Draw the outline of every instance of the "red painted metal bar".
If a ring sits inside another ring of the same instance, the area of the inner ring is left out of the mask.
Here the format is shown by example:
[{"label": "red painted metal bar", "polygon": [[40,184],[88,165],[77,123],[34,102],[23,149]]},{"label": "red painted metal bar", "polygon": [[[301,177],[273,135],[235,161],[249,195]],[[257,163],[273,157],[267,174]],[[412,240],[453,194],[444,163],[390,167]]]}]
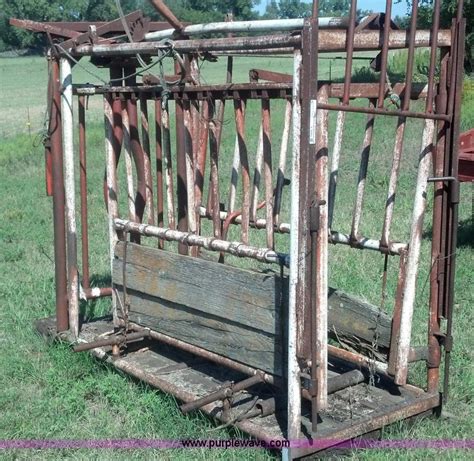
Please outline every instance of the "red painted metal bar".
[{"label": "red painted metal bar", "polygon": [[210,171],[211,180],[210,185],[210,191],[213,226],[213,234],[216,238],[220,238],[221,234],[220,206],[219,183],[219,159],[218,130],[216,122],[214,120],[214,106],[211,102],[208,106],[209,132]]},{"label": "red painted metal bar", "polygon": [[[179,98],[175,103],[176,140],[176,166],[177,182],[176,186],[177,202],[177,229],[183,232],[187,232],[188,228],[187,207],[188,209],[187,196],[186,154],[185,139],[185,129],[184,122],[183,101]],[[178,250],[180,254],[188,254],[188,248],[185,244],[178,243]],[[180,68],[176,62],[175,67],[176,74],[180,72]]]},{"label": "red painted metal bar", "polygon": [[[164,197],[163,178],[163,160],[162,137],[162,117],[161,100],[156,98],[155,103],[155,146],[156,168],[156,183],[157,205],[157,223],[158,227],[164,227],[164,202],[163,195]],[[158,241],[158,245],[160,249],[164,249],[164,241],[160,238]]]},{"label": "red painted metal bar", "polygon": [[418,119],[441,120],[447,121],[451,120],[451,114],[442,114],[418,112],[413,111],[395,110],[380,108],[368,108],[357,106],[343,106],[335,104],[331,104],[321,103],[320,108],[331,110],[338,110],[347,112],[362,113],[374,115],[394,116],[412,118]]},{"label": "red painted metal bar", "polygon": [[136,168],[137,180],[137,190],[135,200],[135,209],[137,218],[140,223],[143,219],[146,203],[147,187],[145,173],[145,155],[140,142],[138,123],[137,100],[132,98],[132,99],[127,100],[127,110],[129,119],[130,135],[130,144],[133,157]]},{"label": "red painted metal bar", "polygon": [[352,0],[350,9],[349,18],[349,22],[347,35],[346,54],[345,70],[344,83],[344,89],[342,101],[343,104],[347,105],[349,101],[350,88],[351,80],[352,69],[352,65],[354,46],[354,39],[355,29],[357,18],[357,0]]},{"label": "red painted metal bar", "polygon": [[146,188],[146,198],[145,196],[148,219],[148,223],[154,225],[155,223],[154,209],[153,190],[151,159],[150,138],[147,99],[142,97],[141,96],[140,102],[142,142],[144,157],[144,172]]},{"label": "red painted metal bar", "polygon": [[195,202],[198,206],[202,205],[204,184],[207,151],[209,132],[209,112],[212,102],[208,100],[204,100],[202,103],[201,112],[201,122],[199,142],[195,170]]},{"label": "red painted metal bar", "polygon": [[383,30],[383,41],[382,46],[380,68],[379,91],[377,106],[378,108],[382,108],[384,103],[384,93],[385,85],[387,77],[387,65],[388,59],[389,41],[391,25],[392,0],[386,0],[386,4],[384,21]]},{"label": "red painted metal bar", "polygon": [[[355,200],[353,215],[351,230],[351,239],[356,243],[359,239],[359,231],[364,197],[365,189],[365,185],[367,174],[370,154],[372,143],[374,124],[375,118],[373,114],[368,114],[363,143],[360,156],[361,157],[358,177],[356,201]],[[375,104],[375,100],[370,100],[368,106],[372,108]]]},{"label": "red painted metal bar", "polygon": [[[388,194],[385,207],[385,213],[381,239],[381,243],[384,247],[388,247],[390,238],[390,231],[393,215],[399,171],[401,162],[406,123],[406,117],[400,117],[398,120],[391,172],[389,181]],[[410,104],[413,75],[414,53],[415,49],[414,44],[418,14],[418,2],[414,1],[412,5],[410,29],[410,33],[405,83],[406,87],[402,105],[402,110],[407,111],[410,109]]]},{"label": "red painted metal bar", "polygon": [[441,0],[435,0],[433,11],[432,22],[432,27],[433,35],[431,43],[430,56],[430,63],[428,75],[428,92],[426,100],[426,111],[429,112],[433,110],[433,101],[434,85],[436,68],[437,56],[438,35],[440,22],[440,14]]},{"label": "red painted metal bar", "polygon": [[244,119],[245,104],[244,100],[237,99],[234,100],[235,120],[238,139],[238,144],[241,168],[242,172],[243,199],[242,208],[241,240],[244,244],[248,244],[249,240],[250,203],[250,176],[248,158],[246,141],[245,140],[245,117]]},{"label": "red painted metal bar", "polygon": [[65,205],[65,198],[63,168],[62,142],[61,121],[61,98],[60,87],[59,62],[55,59],[51,59],[51,76],[52,98],[50,112],[49,137],[50,137],[52,158],[53,194],[53,218],[54,240],[55,270],[56,312],[56,328],[58,332],[65,331],[69,328],[68,313],[67,288],[66,253]]},{"label": "red painted metal bar", "polygon": [[[448,245],[449,251],[447,261],[447,277],[446,332],[444,346],[445,354],[443,388],[443,402],[447,401],[449,389],[452,342],[452,331],[455,285],[455,272],[457,241],[458,214],[459,202],[459,181],[450,181],[449,186],[449,206],[448,217],[449,221]],[[458,174],[459,139],[460,131],[460,117],[462,101],[462,93],[464,62],[466,20],[462,18],[463,10],[463,1],[459,0],[458,5],[455,33],[456,33],[454,53],[455,58],[452,63],[452,75],[451,84],[453,88],[453,109],[454,119],[450,131],[451,138],[449,159],[451,163],[448,173],[457,179]]]},{"label": "red painted metal bar", "polygon": [[169,22],[176,31],[179,32],[184,28],[184,24],[176,18],[176,17],[173,13],[168,7],[162,0],[150,0],[151,3],[160,15]]},{"label": "red painted metal bar", "polygon": [[267,246],[269,248],[274,248],[274,203],[273,194],[272,171],[272,156],[271,133],[270,102],[268,99],[262,99],[262,124],[263,146],[263,166],[265,185],[266,230]]}]

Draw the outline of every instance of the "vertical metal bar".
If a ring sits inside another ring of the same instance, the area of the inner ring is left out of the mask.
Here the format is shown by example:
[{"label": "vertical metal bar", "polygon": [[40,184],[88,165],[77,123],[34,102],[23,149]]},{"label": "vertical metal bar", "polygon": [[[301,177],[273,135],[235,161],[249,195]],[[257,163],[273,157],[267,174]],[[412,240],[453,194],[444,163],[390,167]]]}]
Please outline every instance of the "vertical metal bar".
[{"label": "vertical metal bar", "polygon": [[242,172],[243,199],[242,208],[241,240],[244,244],[248,244],[249,240],[248,231],[249,233],[250,203],[250,178],[247,148],[245,138],[245,120],[244,116],[245,104],[245,100],[238,99],[234,99],[235,119],[239,147],[240,161]]},{"label": "vertical metal bar", "polygon": [[343,135],[346,113],[345,111],[338,111],[337,117],[336,128],[332,154],[328,199],[328,219],[329,227],[332,228],[335,204],[337,183],[339,169],[340,157],[342,147]]},{"label": "vertical metal bar", "polygon": [[350,88],[352,69],[352,65],[354,45],[354,38],[357,15],[357,0],[352,0],[350,9],[348,29],[347,33],[346,54],[344,86],[342,102],[346,106],[349,101]]},{"label": "vertical metal bar", "polygon": [[[175,104],[176,136],[176,175],[177,183],[176,187],[177,199],[177,229],[184,232],[188,232],[187,205],[186,163],[185,132],[184,122],[183,101],[180,99],[176,99]],[[178,247],[179,254],[188,254],[188,246],[179,242]]]},{"label": "vertical metal bar", "polygon": [[210,191],[213,226],[213,233],[214,237],[219,238],[221,234],[220,205],[219,190],[219,176],[218,172],[219,148],[217,137],[218,137],[218,127],[216,122],[214,119],[214,108],[213,104],[208,104],[209,126],[209,142],[210,160],[211,178]]},{"label": "vertical metal bar", "polygon": [[423,222],[426,206],[426,200],[427,180],[429,175],[433,148],[433,138],[435,125],[433,120],[425,120],[425,124],[423,132],[422,145],[421,153],[419,159],[417,182],[414,204],[410,239],[407,260],[406,279],[403,294],[403,299],[401,311],[399,340],[397,350],[396,360],[397,364],[394,379],[395,383],[403,386],[406,382],[408,370],[408,356],[410,347],[413,313],[416,290],[416,283],[420,256]]},{"label": "vertical metal bar", "polygon": [[[185,157],[187,204],[187,217],[189,232],[196,233],[197,231],[197,217],[195,197],[194,173],[195,169],[194,167],[193,138],[193,128],[194,128],[190,101],[183,101],[184,137]],[[189,251],[193,256],[197,256],[198,252],[198,247],[191,247]]]},{"label": "vertical metal bar", "polygon": [[79,142],[80,172],[80,190],[81,212],[81,231],[82,253],[82,285],[84,289],[90,288],[89,259],[88,221],[87,181],[86,138],[85,109],[85,96],[81,95],[78,99]]},{"label": "vertical metal bar", "polygon": [[[302,35],[302,58],[300,82],[301,88],[301,101],[306,102],[301,106],[300,161],[299,198],[300,208],[299,212],[300,218],[300,236],[299,263],[300,277],[297,289],[297,338],[298,358],[311,361],[311,340],[312,336],[311,325],[311,284],[312,280],[311,251],[311,241],[309,229],[309,213],[314,191],[314,178],[308,173],[314,166],[315,156],[308,145],[312,134],[314,143],[316,139],[316,117],[317,103],[316,99],[317,93],[311,94],[310,87],[313,80],[315,68],[312,61],[311,34],[311,24],[306,20]],[[314,96],[312,102],[310,95]]]},{"label": "vertical metal bar", "polygon": [[148,217],[146,221],[153,226],[155,222],[154,213],[153,188],[152,180],[151,163],[150,137],[149,132],[149,124],[148,113],[147,100],[143,95],[140,99],[141,123],[142,140],[144,155],[144,171],[146,191],[146,195],[145,197]]},{"label": "vertical metal bar", "polygon": [[[459,181],[454,181],[449,183],[449,201],[448,216],[449,222],[448,244],[447,273],[448,277],[447,281],[446,326],[445,363],[443,389],[443,401],[447,402],[449,387],[449,377],[451,357],[453,312],[454,304],[455,272],[457,241],[459,195]],[[464,70],[464,58],[465,36],[466,21],[463,17],[463,1],[459,0],[457,7],[457,12],[455,32],[456,36],[455,45],[454,59],[452,63],[453,69],[453,76],[450,83],[454,87],[453,92],[453,102],[452,111],[453,117],[450,130],[451,138],[450,146],[451,150],[449,157],[451,161],[450,168],[448,172],[455,177],[458,178],[458,164],[460,121],[461,108],[462,102],[462,90]]]},{"label": "vertical metal bar", "polygon": [[[127,100],[127,107],[129,126],[130,143],[136,169],[137,185],[137,189],[135,199],[135,212],[137,221],[142,223],[146,204],[146,198],[147,190],[145,174],[145,156],[140,141],[138,126],[137,100],[133,96]],[[140,236],[132,234],[130,237],[132,242],[140,243]]]},{"label": "vertical metal bar", "polygon": [[283,190],[285,183],[285,174],[290,130],[291,124],[292,105],[291,100],[287,100],[286,105],[284,119],[284,124],[280,149],[279,162],[275,192],[274,217],[275,225],[280,224],[280,216]]},{"label": "vertical metal bar", "polygon": [[[113,118],[114,126],[113,124],[114,132],[113,143],[116,154],[116,167],[118,166],[123,138],[122,117],[122,111],[124,102],[121,98],[115,97],[112,102]],[[119,65],[112,65],[110,68],[110,79],[121,79],[123,76],[123,68]],[[103,191],[105,204],[107,207],[107,196],[108,194],[106,178],[106,172],[104,172]],[[123,84],[123,81],[119,83]]]},{"label": "vertical metal bar", "polygon": [[385,97],[385,93],[387,74],[387,67],[389,44],[389,37],[391,26],[391,22],[392,0],[387,0],[386,3],[384,23],[383,30],[383,40],[381,56],[380,73],[379,88],[379,92],[377,106],[379,108],[383,108],[384,101]]},{"label": "vertical metal bar", "polygon": [[[217,108],[217,128],[218,130],[216,134],[217,136],[218,149],[220,150],[220,146],[221,140],[225,108],[225,100],[221,100]],[[232,55],[227,57],[226,78],[226,83],[229,84],[232,82],[233,74],[233,59]],[[232,13],[228,13],[224,21],[229,22],[233,21],[233,17]],[[232,37],[232,34],[227,34],[227,37]]]},{"label": "vertical metal bar", "polygon": [[[328,315],[328,238],[329,234],[328,217],[328,111],[319,109],[317,115],[318,122],[316,148],[315,181],[316,187],[315,204],[319,209],[319,220],[316,241],[316,253],[313,280],[316,276],[316,295],[313,301],[312,310],[315,314],[315,333],[314,338],[312,367],[316,365],[317,395],[317,408],[321,409],[327,407],[327,345],[328,339],[327,335]],[[323,85],[319,92],[318,102],[324,104],[328,102],[328,85]],[[315,421],[312,426],[315,427]]]},{"label": "vertical metal bar", "polygon": [[[365,189],[365,185],[372,141],[375,116],[372,114],[368,114],[365,132],[361,153],[361,157],[358,180],[356,201],[354,207],[351,231],[351,240],[357,241],[359,237],[359,232],[362,210]],[[374,107],[374,101],[370,99],[369,104],[370,109]]]},{"label": "vertical metal bar", "polygon": [[64,164],[64,182],[66,201],[67,250],[69,317],[69,322],[70,330],[73,336],[77,338],[79,331],[79,278],[77,264],[77,234],[75,208],[75,191],[74,158],[73,115],[72,72],[71,64],[67,58],[61,58],[60,63],[61,85],[63,90],[61,97],[62,129],[62,133]]},{"label": "vertical metal bar", "polygon": [[[343,135],[346,115],[346,111],[338,111],[333,149],[331,163],[331,167],[329,183],[328,202],[328,227],[332,228],[335,204],[341,149],[342,150]],[[353,55],[357,8],[357,0],[352,0],[350,10],[346,49],[346,57],[344,83],[343,97],[341,103],[346,106],[349,102]]]},{"label": "vertical metal bar", "polygon": [[[301,103],[300,84],[302,59],[301,50],[295,49],[293,58],[292,123],[292,162],[291,185],[291,222],[290,245],[289,296],[288,313],[288,340],[287,388],[288,402],[287,415],[288,419],[287,436],[288,440],[298,440],[301,433],[301,394],[300,369],[298,359],[298,333],[297,329],[298,319],[297,313],[298,295],[298,286],[301,282],[301,264],[300,260],[301,252],[301,234],[306,230],[300,228],[300,183],[301,166],[300,159],[301,113]],[[286,450],[283,454],[286,459],[292,458]]]},{"label": "vertical metal bar", "polygon": [[[437,391],[439,383],[439,367],[441,359],[441,349],[437,334],[441,329],[440,319],[443,314],[442,310],[444,294],[444,274],[443,241],[444,232],[443,217],[446,211],[443,207],[443,197],[445,193],[445,185],[444,181],[434,182],[434,187],[431,262],[430,281],[430,304],[428,338],[428,349],[429,355],[427,363],[427,384],[429,393]],[[446,135],[448,123],[444,121],[439,121],[437,127],[437,134],[433,169],[435,177],[442,177],[444,173],[444,160],[446,149]],[[446,113],[447,105],[447,71],[449,54],[446,51],[442,52],[438,88],[438,93],[436,97],[436,113]]]},{"label": "vertical metal bar", "polygon": [[261,177],[263,162],[263,123],[260,124],[258,142],[256,156],[256,161],[254,173],[254,177],[252,191],[251,199],[250,218],[251,221],[255,221],[256,219],[257,210],[259,199]]},{"label": "vertical metal bar", "polygon": [[[44,141],[45,153],[45,176],[46,196],[53,196],[53,162],[52,153],[50,132],[51,128],[51,121],[53,93],[53,81],[51,77],[52,71],[52,67],[51,58],[48,54],[48,75],[47,98],[47,107],[49,120],[48,129],[48,138]],[[29,111],[28,116],[29,118]]]},{"label": "vertical metal bar", "polygon": [[[114,252],[116,244],[119,238],[115,229],[114,221],[118,216],[119,212],[118,207],[117,184],[116,166],[117,158],[117,152],[114,146],[114,112],[112,108],[112,97],[109,95],[104,95],[104,113],[105,135],[106,167],[107,201],[109,239],[109,247],[110,267],[111,273],[113,272]],[[112,309],[114,322],[114,326],[119,327],[119,320],[117,310],[117,303],[115,290],[112,290]]]},{"label": "vertical metal bar", "polygon": [[130,220],[136,222],[140,221],[136,214],[135,201],[135,192],[133,172],[132,158],[130,134],[130,126],[127,108],[125,104],[122,110],[122,132],[123,136],[124,158],[126,175],[127,189],[127,200]]},{"label": "vertical metal bar", "polygon": [[440,22],[440,12],[441,0],[435,0],[434,4],[432,20],[432,34],[431,38],[430,59],[430,63],[428,75],[428,89],[426,101],[426,111],[428,112],[432,111],[433,105],[434,81],[435,74],[436,70],[436,62],[438,35],[439,28]]},{"label": "vertical metal bar", "polygon": [[274,203],[273,196],[272,169],[271,131],[271,126],[270,103],[269,99],[263,98],[261,103],[262,105],[262,127],[263,163],[265,185],[266,219],[266,227],[267,247],[274,249],[274,236],[273,207]]},{"label": "vertical metal bar", "polygon": [[[201,114],[201,123],[197,157],[195,171],[195,202],[197,206],[202,205],[204,182],[207,151],[209,132],[209,108],[212,103],[208,99],[202,101]],[[198,226],[198,232],[200,230]]]},{"label": "vertical metal bar", "polygon": [[[231,177],[231,181],[229,193],[228,206],[228,212],[230,213],[234,212],[235,208],[235,204],[239,173],[240,165],[240,159],[239,144],[238,135],[236,135],[235,139],[233,159],[232,166]],[[245,118],[245,112],[244,115]]]},{"label": "vertical metal bar", "polygon": [[396,372],[397,362],[397,350],[400,331],[401,313],[403,298],[403,293],[406,276],[406,266],[407,254],[406,250],[401,250],[400,255],[397,285],[395,296],[395,300],[392,318],[392,325],[390,339],[390,346],[388,368],[388,373],[393,376]]},{"label": "vertical metal bar", "polygon": [[[406,124],[406,117],[399,117],[398,121],[391,172],[389,181],[388,194],[385,207],[385,213],[381,241],[381,245],[385,247],[389,247],[390,231],[393,215],[398,178],[403,148],[404,135]],[[406,73],[405,91],[401,110],[408,111],[410,106],[411,90],[412,86],[415,43],[416,28],[418,12],[418,2],[413,0],[412,6],[409,40],[409,44]]]},{"label": "vertical metal bar", "polygon": [[[162,119],[161,100],[155,98],[155,146],[156,168],[156,183],[157,205],[157,227],[164,227],[164,201],[163,196],[164,192],[163,187],[163,161],[162,138]],[[158,239],[158,245],[160,249],[164,249],[164,243],[163,239]]]},{"label": "vertical metal bar", "polygon": [[65,208],[65,198],[63,168],[62,140],[61,99],[60,86],[61,88],[59,64],[56,59],[51,59],[51,73],[50,78],[52,90],[52,97],[50,111],[49,133],[51,145],[53,183],[53,218],[54,240],[55,274],[56,330],[59,332],[67,330],[69,326],[68,315],[67,282],[66,249]]},{"label": "vertical metal bar", "polygon": [[165,177],[165,181],[167,204],[167,212],[168,226],[172,229],[176,229],[175,211],[173,187],[172,162],[170,133],[169,110],[168,100],[164,100],[162,103],[162,119],[163,141],[163,153]]}]

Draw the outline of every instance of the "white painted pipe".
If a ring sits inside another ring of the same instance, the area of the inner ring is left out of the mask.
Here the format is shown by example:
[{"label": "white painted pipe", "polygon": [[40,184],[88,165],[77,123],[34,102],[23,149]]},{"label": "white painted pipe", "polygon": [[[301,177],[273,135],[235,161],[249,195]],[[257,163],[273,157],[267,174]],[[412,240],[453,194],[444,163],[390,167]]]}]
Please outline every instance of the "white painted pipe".
[{"label": "white painted pipe", "polygon": [[[297,357],[297,286],[299,279],[300,267],[299,254],[300,214],[299,216],[300,150],[301,115],[300,90],[300,79],[302,59],[301,50],[295,50],[294,55],[293,84],[293,93],[292,100],[293,104],[292,127],[293,134],[292,157],[291,194],[291,217],[290,254],[289,294],[288,317],[288,349],[287,382],[288,402],[287,415],[288,421],[287,436],[288,440],[298,440],[300,436],[301,414],[301,392],[300,369]],[[287,448],[282,454],[284,458],[291,458]]]},{"label": "white painted pipe", "polygon": [[[328,144],[328,119],[329,115],[327,110],[317,109],[316,118],[318,122],[316,140],[316,175],[318,182],[316,186],[316,198],[319,203],[319,229],[316,236],[317,243],[315,275],[316,281],[316,295],[315,304],[310,307],[315,310],[316,319],[316,348],[315,355],[317,362],[316,374],[317,378],[317,404],[318,410],[325,410],[328,404],[327,395],[328,351],[327,347],[328,343],[328,239],[329,232],[328,219]],[[324,104],[328,104],[328,86],[326,85],[319,90],[318,101]]]},{"label": "white painted pipe", "polygon": [[122,110],[123,143],[124,149],[124,157],[126,174],[127,190],[127,200],[129,212],[129,218],[132,220],[136,220],[135,193],[132,157],[130,139],[130,127],[128,113],[125,107]]},{"label": "white painted pipe", "polygon": [[[193,35],[217,33],[222,33],[269,32],[289,31],[296,30],[302,30],[304,22],[304,18],[298,18],[294,19],[276,19],[248,21],[216,22],[201,24],[188,25],[182,31],[183,35],[193,36]],[[346,17],[321,17],[319,20],[319,28],[347,28],[349,19]],[[145,41],[151,41],[160,40],[172,37],[175,34],[176,30],[171,28],[159,31],[150,32],[145,35]]]},{"label": "white painted pipe", "polygon": [[410,239],[408,250],[406,268],[406,274],[400,320],[399,340],[397,345],[396,356],[396,370],[394,380],[397,385],[406,385],[408,369],[408,359],[410,348],[413,314],[415,304],[416,290],[416,284],[419,266],[424,217],[427,203],[426,195],[428,183],[428,179],[431,168],[431,162],[433,147],[433,139],[435,131],[435,124],[434,120],[425,120],[419,164],[414,203]]},{"label": "white painted pipe", "polygon": [[66,58],[60,58],[60,75],[62,91],[61,98],[63,155],[64,173],[65,201],[66,215],[67,247],[68,286],[69,320],[70,330],[75,339],[79,332],[79,281],[77,265],[77,232],[75,210],[75,188],[74,163],[73,109],[72,70],[70,61]]},{"label": "white painted pipe", "polygon": [[[104,112],[105,134],[106,170],[107,200],[108,221],[109,241],[109,252],[111,275],[113,271],[114,255],[115,246],[118,241],[118,236],[114,224],[114,220],[118,215],[117,186],[116,161],[114,147],[114,116],[111,101],[107,95],[104,98]],[[119,327],[119,319],[117,309],[117,300],[116,291],[112,289],[112,309],[114,326]]]}]

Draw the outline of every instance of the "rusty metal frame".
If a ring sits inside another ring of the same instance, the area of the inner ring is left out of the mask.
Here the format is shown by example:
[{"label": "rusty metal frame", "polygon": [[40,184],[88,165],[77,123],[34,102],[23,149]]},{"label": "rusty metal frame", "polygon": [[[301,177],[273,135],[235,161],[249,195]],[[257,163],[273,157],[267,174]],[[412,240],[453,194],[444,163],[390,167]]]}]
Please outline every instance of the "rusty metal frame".
[{"label": "rusty metal frame", "polygon": [[[393,385],[413,390],[408,383],[409,363],[425,359],[427,367],[427,391],[419,390],[420,400],[395,409],[382,409],[371,420],[329,435],[347,439],[439,405],[441,351],[445,351],[444,397],[448,391],[454,285],[458,194],[458,146],[464,31],[461,0],[451,29],[440,29],[440,0],[434,2],[432,30],[417,30],[418,3],[414,1],[409,31],[397,30],[391,20],[392,0],[386,0],[385,13],[357,21],[357,2],[353,0],[343,28],[319,28],[317,0],[313,2],[313,14],[296,32],[252,36],[188,39],[185,27],[161,0],[151,2],[173,28],[173,43],[145,41],[146,32],[165,29],[162,24],[153,24],[139,12],[105,24],[75,25],[12,20],[12,25],[66,39],[51,48],[49,55],[50,74],[49,139],[46,144],[47,192],[53,196],[57,330],[80,334],[78,306],[80,293],[87,299],[111,294],[115,328],[129,327],[140,335],[172,345],[253,377],[243,381],[245,386],[260,382],[282,387],[284,380],[155,331],[142,333],[139,325],[125,324],[115,289],[91,288],[89,271],[85,97],[100,95],[104,103],[106,170],[104,192],[108,214],[110,263],[119,238],[141,243],[141,237],[156,237],[160,248],[174,241],[180,254],[199,257],[202,249],[218,252],[220,262],[229,254],[289,268],[286,396],[287,439],[302,440],[302,397],[311,403],[311,435],[318,438],[318,417],[325,412],[332,391],[364,377],[341,377],[337,386],[327,378],[329,358],[379,373]],[[328,244],[345,244],[356,250],[369,249],[400,260],[390,346],[387,363],[328,344]],[[398,117],[381,235],[368,237],[361,234],[366,180],[374,131],[381,116]],[[367,122],[360,150],[360,162],[352,224],[346,232],[333,229],[338,176],[345,126],[349,112],[366,114]],[[411,118],[424,120],[409,241],[399,242],[390,239],[406,123]],[[430,182],[434,187],[433,227],[427,347],[412,348],[411,334],[422,233]],[[249,83],[233,82],[233,55],[276,52],[293,54],[293,75],[252,68]],[[221,156],[225,101],[232,100],[235,123],[235,145],[228,200],[223,198]],[[82,265],[82,281],[80,285],[76,243],[73,117],[73,96],[78,100]],[[110,85],[72,84],[72,66],[86,55],[110,69]],[[176,57],[175,76],[145,76],[138,82],[136,55],[151,59],[158,51]],[[199,54],[209,55],[228,55],[225,84],[201,85],[197,61]],[[377,50],[378,83],[352,83],[351,78],[355,51]],[[318,54],[344,50],[346,58],[343,84],[319,79]],[[261,124],[253,179],[249,161],[252,142],[245,131],[249,100],[259,100]],[[388,52],[394,49],[407,49],[406,81],[392,85],[387,78]],[[284,127],[278,162],[271,125],[272,100],[285,101]],[[281,222],[280,212],[284,191],[288,138],[292,137],[290,223]],[[430,60],[427,85],[413,83],[415,49],[430,46]],[[123,148],[126,167],[128,219],[123,219],[119,209],[117,167]],[[118,35],[134,21],[140,21],[139,39],[132,43],[121,43]],[[228,387],[213,395],[186,405],[186,410],[228,398]],[[329,153],[329,113],[337,113],[333,151]],[[311,453],[314,449],[288,449],[283,454],[288,460]],[[275,233],[289,234],[289,249],[279,250]],[[252,244],[253,233],[260,228],[265,234],[266,246]],[[231,226],[241,230],[237,242],[226,239]],[[149,107],[155,115],[155,139],[150,136]],[[425,100],[424,109],[409,107],[417,99]],[[210,235],[204,234],[203,220],[211,221]],[[111,339],[110,345],[126,341],[126,335]],[[170,105],[175,105],[175,122],[170,121]],[[267,440],[269,435],[251,430],[252,434]],[[365,99],[366,105],[352,104],[354,99]],[[386,107],[387,97],[397,106]],[[170,131],[176,130],[175,146]]]}]

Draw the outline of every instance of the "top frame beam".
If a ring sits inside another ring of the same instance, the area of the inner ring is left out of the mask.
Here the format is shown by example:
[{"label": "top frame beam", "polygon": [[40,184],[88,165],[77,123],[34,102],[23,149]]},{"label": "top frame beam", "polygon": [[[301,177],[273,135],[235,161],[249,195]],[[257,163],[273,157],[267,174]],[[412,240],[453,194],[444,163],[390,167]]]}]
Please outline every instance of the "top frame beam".
[{"label": "top frame beam", "polygon": [[[278,34],[273,35],[254,37],[244,37],[184,40],[177,40],[173,42],[173,48],[178,52],[183,53],[211,51],[222,51],[266,49],[286,47],[297,47],[301,45],[301,35]],[[86,45],[78,46],[70,52],[76,56],[129,56],[137,53],[152,55],[156,54],[160,49],[166,49],[170,45],[160,42],[141,42],[139,43],[129,43],[106,45]],[[318,50],[328,52],[346,51],[347,34],[346,30],[321,30],[319,33]],[[363,30],[354,35],[354,51],[378,50],[382,47],[383,37],[382,31]],[[401,49],[406,48],[409,40],[409,31],[395,30],[389,33],[388,48],[393,49]],[[432,40],[432,32],[428,30],[418,30],[415,36],[415,47],[429,47]],[[437,39],[438,47],[451,47],[451,30],[439,30]]]}]

